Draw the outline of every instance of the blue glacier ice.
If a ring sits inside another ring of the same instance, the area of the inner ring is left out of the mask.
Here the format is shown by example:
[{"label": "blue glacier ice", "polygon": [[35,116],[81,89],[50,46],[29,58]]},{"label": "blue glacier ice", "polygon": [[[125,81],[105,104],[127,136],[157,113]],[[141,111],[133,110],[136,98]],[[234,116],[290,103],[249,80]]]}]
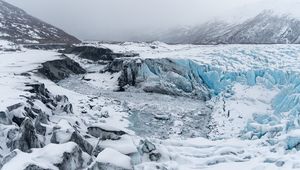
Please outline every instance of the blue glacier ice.
[{"label": "blue glacier ice", "polygon": [[[200,94],[203,98],[208,92],[210,96],[222,97],[225,92],[227,98],[234,94],[232,87],[237,83],[250,86],[254,86],[259,85],[271,90],[275,89],[279,89],[279,93],[272,99],[271,106],[273,110],[273,114],[267,113],[253,113],[253,117],[245,126],[245,128],[242,132],[246,138],[252,139],[253,138],[272,137],[284,133],[288,133],[292,130],[300,127],[300,73],[293,71],[283,70],[265,67],[254,67],[247,70],[243,69],[230,70],[225,70],[214,65],[202,64],[196,61],[189,59],[174,59],[161,58],[157,59],[145,59],[138,65],[135,59],[128,68],[128,79],[134,79],[135,76],[137,82],[144,82],[144,90],[150,92],[160,92],[168,94],[189,95]],[[257,57],[254,53],[252,57]]]},{"label": "blue glacier ice", "polygon": [[[281,133],[289,133],[291,130],[300,128],[300,74],[297,72],[266,68],[262,69],[254,69],[241,71],[239,72],[225,71],[210,65],[201,65],[191,60],[180,59],[175,61],[180,67],[188,68],[193,76],[198,76],[211,91],[212,95],[218,95],[225,91],[230,91],[232,86],[236,83],[242,83],[250,86],[261,85],[269,89],[271,89],[275,87],[280,89],[280,91],[272,100],[272,107],[275,112],[271,115],[263,113],[254,113],[252,121],[250,119],[243,132],[245,134],[251,134],[248,138],[252,139],[254,135],[258,138],[265,136],[272,138]],[[289,149],[298,143],[300,138],[291,137],[288,141],[289,143],[287,148]],[[287,118],[282,114],[286,112],[288,114]]]}]

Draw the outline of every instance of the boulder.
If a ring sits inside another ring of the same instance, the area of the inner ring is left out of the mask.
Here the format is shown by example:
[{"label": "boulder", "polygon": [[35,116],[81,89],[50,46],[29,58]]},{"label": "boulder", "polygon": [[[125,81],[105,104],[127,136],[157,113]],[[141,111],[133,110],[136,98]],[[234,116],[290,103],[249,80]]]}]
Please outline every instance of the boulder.
[{"label": "boulder", "polygon": [[130,157],[119,152],[115,150],[110,148],[107,148],[100,153],[99,153],[95,161],[91,165],[88,169],[89,170],[129,170],[133,169],[133,168]]},{"label": "boulder", "polygon": [[156,150],[156,146],[146,139],[147,140],[141,141],[140,146],[141,144],[141,151],[144,153],[149,153],[155,150]]},{"label": "boulder", "polygon": [[65,120],[62,120],[54,127],[52,136],[50,140],[52,144],[53,143],[60,144],[68,142],[75,142],[82,150],[90,155],[92,155],[93,150],[93,146],[86,140],[85,140],[83,136],[72,127],[70,123]]},{"label": "boulder", "polygon": [[19,150],[15,150],[3,159],[2,164],[3,165],[2,170],[46,170],[50,169],[69,170],[83,169],[87,166],[85,162],[88,162],[88,157],[86,157],[78,145],[72,142],[62,144],[51,144],[47,145],[43,148],[33,149],[31,150],[30,154],[23,152]]},{"label": "boulder", "polygon": [[127,134],[127,133],[121,130],[117,129],[113,127],[111,127],[104,125],[94,125],[96,126],[92,126],[88,127],[88,133],[93,136],[97,138],[100,138],[100,140],[119,140],[122,135]]},{"label": "boulder", "polygon": [[161,157],[162,155],[159,153],[157,152],[153,152],[149,154],[149,159],[152,161],[158,161]]},{"label": "boulder", "polygon": [[161,153],[158,152],[156,146],[148,140],[147,139],[145,140],[143,142],[143,139],[140,143],[140,151],[142,155],[145,154],[147,154],[150,160],[153,161],[158,161],[161,157],[162,156]]}]

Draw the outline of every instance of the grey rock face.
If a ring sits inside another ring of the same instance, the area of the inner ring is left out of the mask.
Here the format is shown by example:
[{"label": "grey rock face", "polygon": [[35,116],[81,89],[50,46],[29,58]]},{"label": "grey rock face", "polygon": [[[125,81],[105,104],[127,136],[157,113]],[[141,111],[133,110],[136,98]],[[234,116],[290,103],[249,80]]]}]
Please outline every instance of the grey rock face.
[{"label": "grey rock face", "polygon": [[49,79],[55,82],[57,82],[68,77],[72,74],[83,74],[87,72],[79,65],[79,64],[67,57],[63,55],[64,58],[62,59],[50,61],[48,61],[42,64],[42,68],[41,68],[37,71],[40,71],[38,72],[45,76]]},{"label": "grey rock face", "polygon": [[81,42],[76,38],[55,27],[40,20],[29,15],[24,11],[4,1],[0,1],[0,23],[2,26],[0,27],[1,39],[4,39],[18,43],[65,43],[69,44],[78,43]]},{"label": "grey rock face", "polygon": [[11,149],[12,150],[16,149],[20,149],[21,151],[26,152],[30,150],[32,148],[39,148],[43,146],[43,145],[39,140],[37,136],[36,132],[31,120],[28,118],[26,118],[22,123],[21,125],[19,134],[13,142]]},{"label": "grey rock face", "polygon": [[88,127],[88,133],[93,136],[97,138],[100,138],[100,140],[118,140],[120,139],[122,135],[126,134],[126,132],[119,130],[112,130],[104,129],[100,127],[94,126],[90,126],[92,127]]}]

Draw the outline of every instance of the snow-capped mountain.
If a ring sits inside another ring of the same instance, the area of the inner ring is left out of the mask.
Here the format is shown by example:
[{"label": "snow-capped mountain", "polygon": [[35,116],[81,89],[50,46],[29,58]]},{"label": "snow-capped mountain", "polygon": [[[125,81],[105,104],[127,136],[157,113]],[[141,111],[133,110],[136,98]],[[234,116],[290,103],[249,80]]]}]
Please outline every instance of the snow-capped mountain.
[{"label": "snow-capped mountain", "polygon": [[274,11],[267,10],[254,17],[240,23],[228,23],[221,21],[209,22],[199,26],[186,28],[179,28],[159,34],[160,35],[152,40],[158,40],[169,43],[181,43],[204,44],[285,44],[287,43],[292,44],[296,44],[300,43],[300,20],[294,18],[288,15],[281,14],[277,15]]},{"label": "snow-capped mountain", "polygon": [[80,42],[78,39],[64,32],[64,31],[44,22],[36,18],[31,16],[24,11],[4,1],[0,0],[0,39],[5,39],[17,43],[66,43],[71,44]]}]

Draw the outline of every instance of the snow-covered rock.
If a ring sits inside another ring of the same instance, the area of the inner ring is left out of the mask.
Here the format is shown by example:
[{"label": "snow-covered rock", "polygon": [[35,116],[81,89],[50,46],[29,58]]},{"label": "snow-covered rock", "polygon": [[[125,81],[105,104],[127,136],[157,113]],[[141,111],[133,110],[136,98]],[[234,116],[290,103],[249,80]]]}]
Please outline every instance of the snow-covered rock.
[{"label": "snow-covered rock", "polygon": [[61,55],[62,59],[56,60],[48,61],[42,64],[42,68],[41,68],[37,71],[40,71],[38,72],[45,76],[49,79],[53,81],[57,82],[66,78],[73,74],[83,74],[87,72],[77,63],[64,55]]},{"label": "snow-covered rock", "polygon": [[91,155],[93,151],[93,146],[86,140],[84,138],[81,134],[74,129],[68,121],[64,120],[60,120],[55,127],[54,127],[52,136],[50,140],[52,144],[53,143],[60,144],[69,142],[73,142],[77,144],[83,151]]},{"label": "snow-covered rock", "polygon": [[95,160],[95,162],[87,169],[92,170],[129,170],[133,169],[133,167],[131,163],[131,158],[115,150],[110,148],[107,148],[100,153],[99,154]]},{"label": "snow-covered rock", "polygon": [[85,166],[86,157],[79,147],[73,142],[62,144],[51,144],[47,145],[43,148],[37,149],[32,149],[31,153],[25,153],[18,150],[13,151],[9,155],[5,157],[2,163],[5,165],[0,169],[7,170],[12,170],[10,169],[18,170],[41,169],[65,170],[68,169],[83,169],[86,165]]},{"label": "snow-covered rock", "polygon": [[102,140],[118,140],[122,137],[121,136],[126,134],[127,133],[119,129],[112,126],[110,126],[102,124],[94,124],[96,125],[89,126],[88,129],[88,133],[93,136]]}]

